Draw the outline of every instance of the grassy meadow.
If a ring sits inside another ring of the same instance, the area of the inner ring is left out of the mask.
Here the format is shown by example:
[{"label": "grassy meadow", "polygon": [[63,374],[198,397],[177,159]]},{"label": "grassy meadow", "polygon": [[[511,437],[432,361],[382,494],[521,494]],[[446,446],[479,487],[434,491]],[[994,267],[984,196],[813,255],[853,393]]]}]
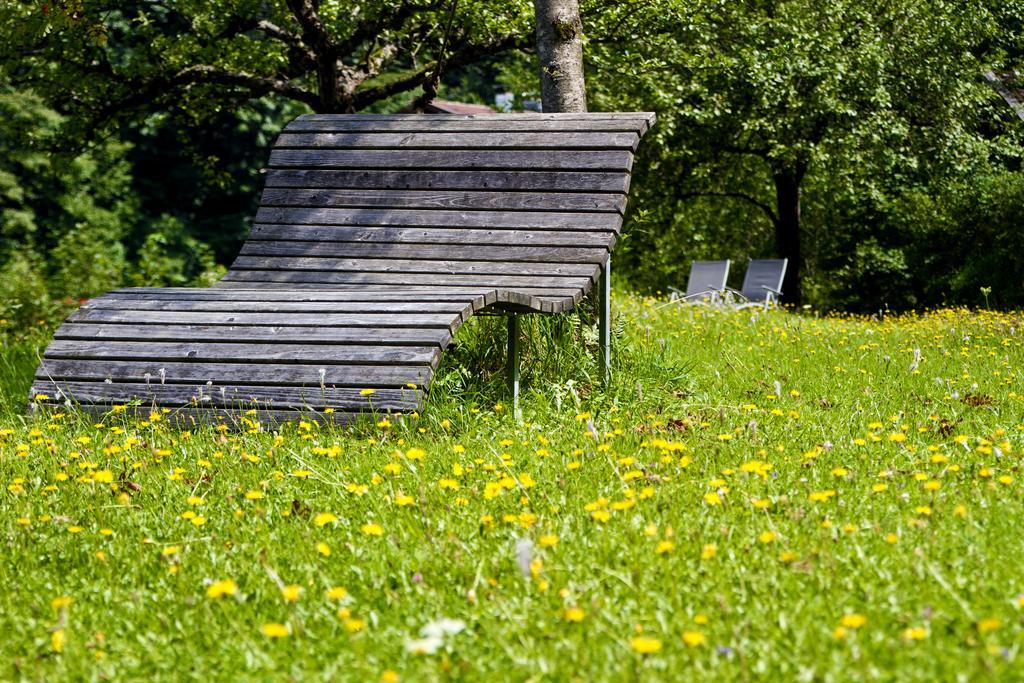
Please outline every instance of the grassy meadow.
[{"label": "grassy meadow", "polygon": [[699,308],[625,295],[616,298],[616,371],[607,391],[594,385],[593,331],[574,317],[532,321],[520,419],[511,413],[501,386],[501,320],[474,320],[442,365],[427,410],[421,416],[374,416],[343,430],[300,421],[275,430],[172,429],[160,411],[143,420],[115,412],[97,424],[69,415],[23,418],[25,397],[44,333],[4,332],[0,371],[0,680],[533,680],[1020,680],[1024,675],[1024,505],[1019,455],[1024,451],[1024,317],[959,309],[874,319]]}]

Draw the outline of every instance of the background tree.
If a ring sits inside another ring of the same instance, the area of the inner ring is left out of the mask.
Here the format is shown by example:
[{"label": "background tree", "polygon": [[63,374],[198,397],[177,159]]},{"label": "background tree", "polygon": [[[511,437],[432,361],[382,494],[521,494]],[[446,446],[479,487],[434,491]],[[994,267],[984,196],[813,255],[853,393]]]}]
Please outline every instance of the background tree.
[{"label": "background tree", "polygon": [[[980,2],[965,12],[962,3],[938,0],[907,4],[843,0],[824,4],[810,0],[759,0],[739,4],[725,0],[656,0],[649,5],[619,7],[622,31],[596,43],[593,58],[606,77],[597,84],[611,100],[644,100],[659,112],[660,158],[649,163],[656,173],[636,184],[680,202],[700,197],[742,202],[755,209],[772,229],[775,254],[791,259],[784,288],[787,302],[801,302],[805,233],[802,213],[804,194],[810,176],[828,177],[827,188],[832,193],[869,195],[884,186],[906,186],[952,170],[958,173],[988,165],[985,141],[975,122],[993,96],[980,77],[984,60],[1001,34],[998,14]],[[658,177],[670,178],[675,191],[668,193]]]},{"label": "background tree", "polygon": [[61,111],[73,111],[93,128],[112,119],[152,111],[173,103],[208,112],[269,94],[299,102],[318,112],[346,113],[367,109],[394,96],[420,88],[436,79],[442,45],[447,68],[457,68],[532,44],[530,4],[524,0],[496,4],[479,0],[463,0],[448,33],[451,0],[399,0],[255,2],[251,0],[182,0],[171,3],[134,0],[113,4],[96,0],[60,0],[53,2],[5,2],[0,14],[4,34],[0,56],[9,83],[51,99]]},{"label": "background tree", "polygon": [[543,110],[550,112],[587,112],[587,105],[583,59],[583,31],[578,0],[534,0],[536,23],[537,54],[540,70],[540,86]]}]

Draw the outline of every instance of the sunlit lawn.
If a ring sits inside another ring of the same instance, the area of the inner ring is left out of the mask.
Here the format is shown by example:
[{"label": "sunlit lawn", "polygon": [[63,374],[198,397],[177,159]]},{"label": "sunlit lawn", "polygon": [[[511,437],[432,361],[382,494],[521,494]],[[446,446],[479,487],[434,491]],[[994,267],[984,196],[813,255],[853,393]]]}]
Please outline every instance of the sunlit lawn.
[{"label": "sunlit lawn", "polygon": [[[1020,679],[1024,674],[1024,508],[1019,460],[1024,434],[1024,346],[1020,315],[950,311],[875,321],[690,308],[626,296],[615,302],[622,321],[614,383],[607,393],[553,371],[533,378],[517,422],[500,392],[460,394],[455,354],[422,417],[371,419],[349,431],[303,423],[264,433],[173,430],[158,413],[149,422],[112,415],[101,426],[69,418],[28,420],[10,398],[0,428],[0,679],[130,679],[565,680],[861,680]],[[27,382],[8,362],[7,396]]]}]

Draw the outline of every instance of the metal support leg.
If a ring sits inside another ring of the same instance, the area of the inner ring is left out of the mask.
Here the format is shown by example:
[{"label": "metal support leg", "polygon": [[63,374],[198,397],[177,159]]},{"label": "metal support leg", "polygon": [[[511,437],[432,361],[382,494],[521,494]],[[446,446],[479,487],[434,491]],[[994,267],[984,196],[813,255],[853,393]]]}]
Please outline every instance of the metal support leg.
[{"label": "metal support leg", "polygon": [[518,415],[518,405],[520,378],[519,355],[519,336],[518,315],[513,313],[507,316],[507,331],[508,341],[507,364],[507,377],[509,388],[512,398],[512,404],[513,416]]},{"label": "metal support leg", "polygon": [[611,285],[610,281],[611,271],[611,262],[610,257],[601,270],[599,284],[600,307],[599,318],[599,368],[601,373],[602,381],[605,386],[609,385],[611,374],[611,351],[610,347],[611,325],[611,308],[610,303]]}]

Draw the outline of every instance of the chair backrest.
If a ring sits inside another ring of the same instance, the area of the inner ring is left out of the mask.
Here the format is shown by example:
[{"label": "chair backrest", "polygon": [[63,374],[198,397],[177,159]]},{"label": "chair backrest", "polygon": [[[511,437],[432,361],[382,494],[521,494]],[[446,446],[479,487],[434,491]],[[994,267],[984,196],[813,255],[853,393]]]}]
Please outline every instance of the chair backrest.
[{"label": "chair backrest", "polygon": [[750,260],[741,289],[742,296],[751,301],[762,302],[771,297],[778,299],[781,295],[777,294],[781,289],[788,262],[788,259],[763,259],[759,260]]},{"label": "chair backrest", "polygon": [[719,261],[693,261],[691,267],[686,290],[686,297],[696,297],[703,293],[721,292],[725,289],[730,267],[730,260],[721,260]]},{"label": "chair backrest", "polygon": [[591,113],[587,114],[401,115],[304,115],[291,122],[277,140],[271,154],[265,187],[250,236],[224,280],[229,284],[277,283],[348,288],[375,286],[401,289],[426,286],[454,291],[501,287],[555,299],[591,288],[621,229],[634,153],[640,138],[655,119],[652,113]]}]

